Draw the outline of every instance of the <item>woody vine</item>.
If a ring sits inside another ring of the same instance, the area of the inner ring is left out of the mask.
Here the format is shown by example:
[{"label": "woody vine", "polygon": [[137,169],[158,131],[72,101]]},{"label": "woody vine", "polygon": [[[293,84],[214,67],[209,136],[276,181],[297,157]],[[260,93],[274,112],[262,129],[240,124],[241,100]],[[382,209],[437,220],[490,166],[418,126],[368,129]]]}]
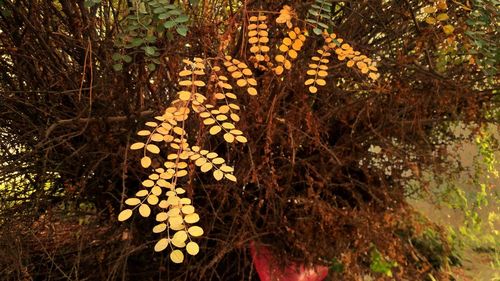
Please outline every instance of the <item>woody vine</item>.
[{"label": "woody vine", "polygon": [[[136,133],[143,141],[133,143],[129,148],[143,153],[139,164],[151,173],[142,183],[142,188],[124,202],[129,207],[121,211],[117,218],[120,222],[130,218],[136,209],[142,217],[149,217],[154,209],[159,211],[155,213],[155,220],[159,223],[151,230],[161,236],[153,248],[158,252],[169,249],[171,262],[182,263],[185,258],[183,248],[190,255],[197,255],[200,249],[195,239],[205,233],[202,228],[196,225],[202,218],[196,213],[195,202],[185,196],[186,192],[184,179],[190,171],[190,162],[204,173],[211,172],[215,180],[220,181],[224,179],[237,182],[237,178],[233,174],[234,168],[215,152],[193,144],[186,129],[186,123],[189,118],[198,118],[199,124],[198,129],[215,137],[221,136],[226,143],[237,145],[245,144],[248,140],[243,131],[238,129],[237,124],[240,119],[240,107],[237,103],[238,96],[244,92],[252,96],[258,95],[258,83],[248,65],[242,61],[222,53],[220,57],[183,59],[184,67],[178,74],[179,78],[178,84],[182,89],[177,92],[177,98],[165,109],[164,113],[145,123],[147,128]],[[283,37],[276,50],[271,51],[272,44],[268,36],[268,16],[261,12],[249,12],[247,31],[250,56],[249,61],[253,63],[254,68],[265,71],[272,71],[279,77],[293,67],[292,62],[297,58],[309,35],[309,27],[323,38],[324,44],[311,59],[307,72],[308,78],[303,82],[310,93],[316,94],[320,87],[326,86],[330,60],[332,54],[340,61],[346,61],[346,67],[354,68],[374,81],[380,77],[376,64],[372,59],[355,50],[343,39],[325,29],[317,33],[318,28],[327,27],[319,19],[322,11],[329,11],[332,3],[317,0],[323,5],[315,6],[318,10],[310,13],[318,16],[316,20],[300,21],[291,7],[285,5],[275,20],[277,24],[284,25]],[[270,53],[275,53],[274,58],[275,63],[271,62]]]}]

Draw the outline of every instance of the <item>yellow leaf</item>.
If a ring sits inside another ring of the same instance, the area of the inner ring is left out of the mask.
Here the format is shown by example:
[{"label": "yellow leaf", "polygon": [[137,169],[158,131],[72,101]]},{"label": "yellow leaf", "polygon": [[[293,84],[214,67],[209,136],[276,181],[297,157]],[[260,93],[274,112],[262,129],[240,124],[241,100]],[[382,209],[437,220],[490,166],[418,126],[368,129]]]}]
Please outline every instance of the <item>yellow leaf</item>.
[{"label": "yellow leaf", "polygon": [[132,210],[128,209],[124,209],[123,212],[122,210],[118,216],[118,220],[120,221],[124,221],[131,217],[132,213],[133,213]]},{"label": "yellow leaf", "polygon": [[284,63],[284,65],[285,69],[290,70],[292,65],[290,61],[289,60],[285,60]]},{"label": "yellow leaf", "polygon": [[170,259],[175,263],[182,263],[184,259],[184,254],[179,250],[175,250],[170,253]]},{"label": "yellow leaf", "polygon": [[254,47],[253,45],[250,49],[250,52],[255,53],[259,52],[260,48],[260,47],[256,45]]},{"label": "yellow leaf", "polygon": [[427,23],[432,25],[436,23],[436,19],[433,17],[427,17],[425,20]]},{"label": "yellow leaf", "polygon": [[309,79],[305,81],[305,85],[307,85],[305,86],[313,84],[315,81],[314,79]]},{"label": "yellow leaf", "polygon": [[329,74],[325,71],[323,70],[319,70],[321,71],[318,71],[318,76],[321,77],[325,77]]},{"label": "yellow leaf", "polygon": [[151,140],[156,142],[160,142],[164,140],[164,139],[163,135],[156,133],[152,135],[151,136]]},{"label": "yellow leaf", "polygon": [[177,247],[184,247],[185,245],[185,241],[187,240],[188,236],[186,232],[187,231],[181,230],[175,233],[172,238],[172,244]]},{"label": "yellow leaf", "polygon": [[194,213],[192,214],[186,215],[184,218],[186,223],[188,223],[192,224],[198,222],[199,220],[200,219],[198,214]]},{"label": "yellow leaf", "polygon": [[136,198],[128,198],[130,199],[125,200],[125,204],[126,204],[130,206],[134,206],[140,204],[141,200],[140,202],[140,199]]},{"label": "yellow leaf", "polygon": [[200,80],[197,80],[193,82],[194,85],[198,87],[202,87],[206,85],[205,82],[204,82]]},{"label": "yellow leaf", "polygon": [[225,141],[229,143],[232,143],[233,142],[235,138],[232,134],[228,133],[225,133],[224,136]]},{"label": "yellow leaf", "polygon": [[222,122],[222,127],[226,129],[233,129],[235,128],[234,124],[228,122],[224,122],[223,124]]},{"label": "yellow leaf", "polygon": [[213,126],[209,131],[209,132],[211,135],[215,135],[221,131],[221,127],[219,126]]},{"label": "yellow leaf", "polygon": [[250,37],[248,41],[250,44],[254,44],[258,43],[259,39],[258,37]]},{"label": "yellow leaf", "polygon": [[153,228],[153,233],[160,233],[165,231],[167,227],[168,226],[164,223],[160,223],[162,224],[159,224],[154,227]]},{"label": "yellow leaf", "polygon": [[424,12],[429,14],[431,13],[435,13],[437,10],[437,8],[433,6],[427,6],[423,8],[423,10]]},{"label": "yellow leaf", "polygon": [[326,81],[323,79],[317,79],[316,82],[319,86],[325,86],[326,85]]},{"label": "yellow leaf", "polygon": [[244,79],[238,79],[236,83],[239,87],[243,87],[247,85],[247,81]]},{"label": "yellow leaf", "polygon": [[444,26],[443,27],[443,31],[446,32],[444,33],[448,35],[453,33],[454,29],[455,28],[451,25],[446,25]]},{"label": "yellow leaf", "polygon": [[149,127],[156,127],[159,125],[155,122],[146,122],[145,125]]},{"label": "yellow leaf", "polygon": [[281,66],[277,66],[274,70],[276,74],[277,75],[281,75],[284,71],[284,70],[283,66],[279,65]]},{"label": "yellow leaf", "polygon": [[288,55],[291,57],[289,58],[296,59],[298,54],[297,53],[295,50],[291,49],[288,51]]},{"label": "yellow leaf", "polygon": [[146,187],[150,187],[154,186],[154,181],[153,181],[149,179],[145,180],[142,182],[142,185]]},{"label": "yellow leaf", "polygon": [[216,123],[215,119],[211,118],[208,118],[206,119],[202,122],[206,125],[211,125]]},{"label": "yellow leaf", "polygon": [[155,244],[154,249],[155,252],[160,252],[167,248],[168,244],[169,244],[169,240],[166,238],[162,238]]},{"label": "yellow leaf", "polygon": [[302,48],[303,44],[301,40],[295,40],[292,46],[293,49],[297,51],[298,51]]},{"label": "yellow leaf", "polygon": [[139,208],[139,212],[141,216],[145,217],[149,217],[149,216],[151,212],[151,210],[149,206],[145,204],[142,204]]},{"label": "yellow leaf", "polygon": [[197,166],[201,166],[207,162],[207,159],[203,157],[200,157],[202,158],[198,158],[195,162],[196,167]]},{"label": "yellow leaf", "polygon": [[202,228],[198,226],[191,226],[188,230],[188,231],[191,236],[198,237],[202,235],[204,234],[202,233],[204,233]]},{"label": "yellow leaf", "polygon": [[148,196],[147,200],[148,204],[152,205],[156,205],[157,204],[159,200],[157,196],[153,194],[150,194],[152,195]]},{"label": "yellow leaf", "polygon": [[137,142],[137,143],[132,144],[130,147],[131,150],[135,150],[142,149],[145,145],[145,144],[141,142]]},{"label": "yellow leaf", "polygon": [[160,151],[159,147],[153,144],[148,144],[146,147],[146,149],[150,152],[154,154],[158,154]]},{"label": "yellow leaf", "polygon": [[204,164],[200,167],[200,169],[202,172],[206,172],[210,170],[210,168],[211,170],[213,166],[212,163],[208,162]]},{"label": "yellow leaf", "polygon": [[190,99],[191,97],[191,92],[185,91],[180,91],[179,93],[178,91],[179,99],[185,101],[186,101]]},{"label": "yellow leaf", "polygon": [[436,18],[438,19],[436,20],[443,21],[448,20],[449,18],[448,14],[444,13],[439,14]]},{"label": "yellow leaf", "polygon": [[188,80],[182,80],[184,81],[180,81],[179,84],[181,86],[190,86],[192,85],[192,81]]},{"label": "yellow leaf", "polygon": [[246,137],[242,136],[236,136],[236,140],[241,143],[246,143],[248,141]]},{"label": "yellow leaf", "polygon": [[151,165],[151,161],[152,162],[150,157],[146,156],[145,155],[142,159],[141,157],[141,165],[143,168],[147,168]]},{"label": "yellow leaf", "polygon": [[293,45],[292,44],[292,40],[289,38],[284,38],[283,40],[283,44],[287,46]]},{"label": "yellow leaf", "polygon": [[192,74],[192,71],[188,70],[184,70],[180,72],[179,71],[179,76],[184,77],[184,76],[188,76]]},{"label": "yellow leaf", "polygon": [[146,190],[141,190],[139,191],[135,194],[135,195],[139,197],[143,197],[147,195],[148,193],[148,191]]},{"label": "yellow leaf", "polygon": [[283,44],[279,46],[279,50],[282,52],[287,52],[289,49],[287,45]]},{"label": "yellow leaf", "polygon": [[275,58],[276,61],[279,62],[283,62],[285,59],[286,58],[282,55],[277,55]]},{"label": "yellow leaf", "polygon": [[248,94],[253,96],[256,95],[257,95],[257,90],[255,88],[251,87],[250,86],[247,90]]},{"label": "yellow leaf", "polygon": [[182,213],[188,215],[194,213],[195,211],[194,207],[191,205],[186,205],[181,208]]},{"label": "yellow leaf", "polygon": [[247,79],[248,84],[253,86],[257,86],[257,81],[253,78],[249,78],[251,79]]},{"label": "yellow leaf", "polygon": [[247,76],[251,76],[252,75],[252,71],[250,69],[246,68],[242,70],[242,73]]},{"label": "yellow leaf", "polygon": [[308,76],[309,75],[316,75],[317,73],[317,71],[315,70],[309,69],[311,70],[309,70],[306,72]]},{"label": "yellow leaf", "polygon": [[151,132],[147,130],[142,130],[138,132],[137,135],[142,136],[146,136],[150,134]]},{"label": "yellow leaf", "polygon": [[226,165],[222,165],[220,168],[220,170],[222,170],[224,172],[229,173],[234,171],[235,170],[231,167]]},{"label": "yellow leaf", "polygon": [[195,242],[189,242],[186,246],[186,252],[191,255],[197,255],[199,252],[199,245]]},{"label": "yellow leaf", "polygon": [[225,177],[230,180],[234,182],[237,182],[237,180],[235,176],[231,174],[225,174]]},{"label": "yellow leaf", "polygon": [[214,178],[218,181],[220,181],[224,176],[223,172],[220,170],[214,170],[213,174]]},{"label": "yellow leaf", "polygon": [[317,87],[313,86],[310,86],[309,89],[310,93],[314,93],[313,94],[317,92],[318,88],[317,90]]}]

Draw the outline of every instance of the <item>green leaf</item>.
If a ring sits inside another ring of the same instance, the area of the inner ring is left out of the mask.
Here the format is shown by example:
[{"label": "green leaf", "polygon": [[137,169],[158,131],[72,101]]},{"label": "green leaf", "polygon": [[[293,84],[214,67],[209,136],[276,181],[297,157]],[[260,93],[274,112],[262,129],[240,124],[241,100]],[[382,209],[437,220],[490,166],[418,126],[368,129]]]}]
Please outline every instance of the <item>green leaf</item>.
[{"label": "green leaf", "polygon": [[130,63],[132,61],[132,57],[131,57],[128,55],[124,55],[123,57],[122,55],[122,60],[127,63]]},{"label": "green leaf", "polygon": [[114,53],[112,56],[112,60],[115,61],[121,60],[122,59],[122,55],[118,53]]},{"label": "green leaf", "polygon": [[148,64],[147,66],[149,70],[150,71],[154,71],[156,69],[156,65],[153,63]]},{"label": "green leaf", "polygon": [[316,35],[321,35],[322,34],[322,30],[318,28],[314,28],[313,31]]},{"label": "green leaf", "polygon": [[177,25],[177,23],[175,21],[171,20],[172,21],[168,21],[163,24],[163,26],[167,29],[169,29]]},{"label": "green leaf", "polygon": [[179,23],[183,23],[188,21],[189,19],[190,18],[186,15],[182,15],[178,17],[175,20],[175,22]]},{"label": "green leaf", "polygon": [[145,42],[140,38],[135,38],[130,42],[132,43],[130,43],[132,47],[137,47],[143,44]]},{"label": "green leaf", "polygon": [[117,71],[121,71],[123,68],[123,64],[119,63],[118,64],[114,64],[113,67],[114,70]]},{"label": "green leaf", "polygon": [[170,16],[170,14],[168,13],[163,13],[159,15],[158,18],[162,20],[165,19],[169,18]]},{"label": "green leaf", "polygon": [[146,55],[151,56],[153,56],[155,54],[156,48],[157,47],[147,46],[143,48],[145,49],[144,50],[146,54]]},{"label": "green leaf", "polygon": [[184,25],[179,25],[176,29],[177,33],[182,36],[186,36],[188,31],[188,28]]}]

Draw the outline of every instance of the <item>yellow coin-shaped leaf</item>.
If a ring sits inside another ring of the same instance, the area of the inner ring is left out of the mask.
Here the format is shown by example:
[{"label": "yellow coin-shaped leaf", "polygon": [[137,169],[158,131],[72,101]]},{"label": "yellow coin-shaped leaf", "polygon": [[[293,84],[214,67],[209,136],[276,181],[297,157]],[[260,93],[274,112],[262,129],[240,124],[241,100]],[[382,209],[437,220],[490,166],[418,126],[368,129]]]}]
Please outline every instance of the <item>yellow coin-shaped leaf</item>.
[{"label": "yellow coin-shaped leaf", "polygon": [[141,142],[137,142],[137,143],[132,144],[130,147],[131,150],[135,150],[142,149],[145,145],[145,144]]},{"label": "yellow coin-shaped leaf", "polygon": [[286,52],[290,49],[289,48],[287,45],[283,44],[279,46],[279,50],[282,52]]},{"label": "yellow coin-shaped leaf", "polygon": [[318,71],[318,76],[321,77],[325,77],[329,74],[325,71],[323,70],[319,70],[321,71]]},{"label": "yellow coin-shaped leaf", "polygon": [[179,93],[178,91],[179,99],[185,101],[186,101],[190,99],[191,97],[191,92],[185,91],[180,91]]},{"label": "yellow coin-shaped leaf", "polygon": [[293,45],[292,44],[292,40],[289,38],[284,38],[283,40],[283,44],[287,46]]},{"label": "yellow coin-shaped leaf", "polygon": [[155,252],[160,252],[167,248],[168,244],[169,244],[169,240],[166,238],[162,238],[155,244],[154,249]]},{"label": "yellow coin-shaped leaf", "polygon": [[238,79],[237,82],[236,82],[239,87],[243,87],[247,85],[247,81],[244,79]]},{"label": "yellow coin-shaped leaf", "polygon": [[348,68],[349,67],[352,67],[355,63],[353,60],[349,60],[347,63]]},{"label": "yellow coin-shaped leaf", "polygon": [[290,61],[289,60],[285,60],[284,65],[285,69],[290,70],[292,65]]},{"label": "yellow coin-shaped leaf", "polygon": [[164,140],[164,138],[162,134],[154,133],[156,134],[151,135],[151,140],[155,141],[156,142],[160,142]]},{"label": "yellow coin-shaped leaf", "polygon": [[277,66],[274,70],[276,74],[277,75],[281,75],[284,71],[284,70],[283,66],[279,65],[281,66]]},{"label": "yellow coin-shaped leaf", "polygon": [[161,212],[157,214],[155,219],[157,220],[155,221],[161,222],[166,221],[168,218],[168,214],[165,212]]},{"label": "yellow coin-shaped leaf", "polygon": [[186,214],[187,215],[191,214],[195,212],[195,208],[191,205],[186,205],[181,208],[182,213]]},{"label": "yellow coin-shaped leaf", "polygon": [[453,33],[454,29],[455,28],[451,25],[445,25],[443,28],[443,32],[444,30],[445,34],[449,34],[448,35]]},{"label": "yellow coin-shaped leaf", "polygon": [[180,81],[179,84],[181,86],[190,86],[192,85],[192,81],[188,80],[182,80],[184,81]]},{"label": "yellow coin-shaped leaf", "polygon": [[231,143],[233,142],[235,138],[232,134],[228,133],[225,133],[224,136],[223,136],[226,142]]},{"label": "yellow coin-shaped leaf", "polygon": [[198,254],[199,250],[199,245],[195,242],[189,242],[186,246],[186,252],[189,254],[194,256],[194,255]]},{"label": "yellow coin-shaped leaf", "polygon": [[288,52],[288,56],[289,54],[290,58],[294,59],[297,58],[297,54],[298,55],[296,51],[293,49],[290,49]]},{"label": "yellow coin-shaped leaf", "polygon": [[239,135],[241,136],[236,136],[235,138],[238,142],[243,143],[247,143],[247,141],[248,141],[246,137]]},{"label": "yellow coin-shaped leaf", "polygon": [[433,6],[427,6],[423,8],[423,11],[426,13],[435,13],[437,10],[437,8]]},{"label": "yellow coin-shaped leaf", "polygon": [[135,195],[139,197],[143,197],[147,195],[148,193],[148,191],[146,190],[141,190],[139,191],[135,194]]},{"label": "yellow coin-shaped leaf", "polygon": [[221,127],[219,126],[213,126],[209,131],[209,132],[211,135],[215,135],[219,133],[221,131]]},{"label": "yellow coin-shaped leaf", "polygon": [[139,212],[141,216],[145,217],[149,217],[149,216],[151,212],[151,210],[149,206],[145,204],[142,204],[139,208]]},{"label": "yellow coin-shaped leaf", "polygon": [[142,136],[146,136],[150,134],[151,132],[148,130],[142,130],[138,132],[137,131],[137,135]]},{"label": "yellow coin-shaped leaf", "polygon": [[168,226],[164,223],[162,223],[157,225],[152,229],[153,233],[160,233],[165,231],[167,227]]},{"label": "yellow coin-shaped leaf", "polygon": [[255,88],[251,87],[250,86],[247,90],[248,94],[253,96],[256,95],[257,95],[257,90]]},{"label": "yellow coin-shaped leaf", "polygon": [[317,79],[316,82],[319,86],[325,86],[326,85],[326,81],[323,79]]},{"label": "yellow coin-shaped leaf", "polygon": [[255,45],[250,48],[250,52],[255,53],[259,52],[260,48],[259,46]]},{"label": "yellow coin-shaped leaf", "polygon": [[189,228],[188,231],[191,236],[198,237],[202,235],[204,234],[202,233],[204,233],[202,228],[198,226],[193,226]]},{"label": "yellow coin-shaped leaf", "polygon": [[160,151],[159,147],[153,144],[148,144],[146,147],[146,149],[150,152],[154,154],[158,154]]},{"label": "yellow coin-shaped leaf", "polygon": [[184,254],[179,250],[175,250],[170,253],[170,258],[172,262],[177,263],[182,263],[184,259]]},{"label": "yellow coin-shaped leaf", "polygon": [[186,223],[192,224],[198,222],[199,220],[200,219],[198,214],[194,213],[187,215],[184,217]]},{"label": "yellow coin-shaped leaf", "polygon": [[283,55],[277,55],[275,58],[276,61],[279,62],[283,62],[285,59]]},{"label": "yellow coin-shaped leaf", "polygon": [[202,172],[206,172],[212,169],[213,166],[212,163],[208,162],[204,164],[200,167],[200,169]]},{"label": "yellow coin-shaped leaf", "polygon": [[220,181],[224,176],[223,172],[220,170],[215,170],[213,173],[214,178],[218,181]]},{"label": "yellow coin-shaped leaf", "polygon": [[230,180],[234,182],[237,182],[237,180],[235,176],[231,174],[225,174],[225,177]]},{"label": "yellow coin-shaped leaf", "polygon": [[241,119],[240,118],[237,114],[232,113],[231,115],[230,113],[230,117],[233,121],[237,122]]},{"label": "yellow coin-shaped leaf", "polygon": [[436,23],[436,19],[433,17],[428,17],[425,19],[426,23],[427,23],[432,25]]},{"label": "yellow coin-shaped leaf", "polygon": [[197,80],[193,82],[194,85],[198,87],[202,87],[206,85],[205,82],[204,82],[200,80]]},{"label": "yellow coin-shaped leaf", "polygon": [[173,244],[178,247],[182,247],[185,243],[186,239],[187,241],[188,236],[186,232],[187,231],[181,230],[175,233],[172,238],[172,244]]},{"label": "yellow coin-shaped leaf", "polygon": [[312,69],[311,69],[306,72],[307,74],[308,75],[312,75],[310,76],[315,75],[317,74],[317,71]]},{"label": "yellow coin-shaped leaf", "polygon": [[157,196],[153,194],[151,194],[147,199],[148,204],[152,205],[156,205],[159,201],[159,200]]},{"label": "yellow coin-shaped leaf", "polygon": [[252,71],[250,69],[246,68],[242,70],[242,73],[247,76],[251,76],[252,75]]},{"label": "yellow coin-shaped leaf", "polygon": [[120,221],[124,221],[131,217],[132,213],[133,213],[131,209],[124,209],[123,212],[122,210],[118,216],[118,220]]},{"label": "yellow coin-shaped leaf", "polygon": [[150,157],[146,156],[145,155],[142,159],[141,157],[141,165],[143,168],[147,168],[151,165],[151,161],[152,162]]},{"label": "yellow coin-shaped leaf", "polygon": [[318,91],[317,87],[313,86],[310,86],[309,88],[309,92],[314,94],[315,93]]},{"label": "yellow coin-shaped leaf", "polygon": [[126,204],[130,206],[134,206],[140,204],[141,200],[140,202],[140,199],[136,198],[130,198],[126,200],[125,203]]},{"label": "yellow coin-shaped leaf", "polygon": [[257,37],[250,37],[248,41],[250,44],[256,44],[259,40],[259,38]]},{"label": "yellow coin-shaped leaf", "polygon": [[305,81],[305,85],[307,86],[312,84],[316,81],[313,79],[309,79]]},{"label": "yellow coin-shaped leaf", "polygon": [[184,70],[180,72],[179,71],[179,76],[184,77],[184,76],[188,76],[192,74],[192,71],[188,70]]},{"label": "yellow coin-shaped leaf", "polygon": [[448,14],[444,13],[439,14],[436,18],[438,19],[436,20],[443,21],[448,20],[449,18]]}]

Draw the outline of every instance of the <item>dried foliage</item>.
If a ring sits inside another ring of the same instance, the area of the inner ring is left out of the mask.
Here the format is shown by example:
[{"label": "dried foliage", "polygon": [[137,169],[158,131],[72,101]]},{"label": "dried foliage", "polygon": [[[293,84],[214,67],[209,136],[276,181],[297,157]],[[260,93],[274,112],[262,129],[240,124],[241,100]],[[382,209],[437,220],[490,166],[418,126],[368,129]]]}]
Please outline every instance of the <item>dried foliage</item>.
[{"label": "dried foliage", "polygon": [[[399,265],[392,273],[398,278],[425,280],[430,272],[439,277],[439,268],[432,267],[427,257],[409,242],[423,230],[404,200],[409,194],[423,191],[408,188],[409,180],[419,180],[423,169],[441,174],[448,171],[445,145],[458,139],[449,129],[451,122],[462,122],[473,127],[484,122],[498,122],[490,112],[494,105],[494,82],[471,61],[468,52],[440,53],[440,48],[452,37],[457,50],[467,50],[467,38],[458,36],[466,31],[467,11],[457,2],[447,2],[443,30],[422,22],[434,2],[420,1],[248,1],[148,1],[143,11],[137,1],[52,1],[0,0],[0,100],[0,191],[0,246],[15,240],[15,250],[0,254],[0,272],[6,280],[116,280],[150,280],[167,277],[171,280],[248,280],[256,277],[247,249],[251,240],[269,245],[284,263],[291,260],[331,266],[340,260],[346,271],[332,274],[332,280],[357,280],[370,271],[370,250],[374,247]],[[135,208],[143,218],[155,214],[156,221],[143,219],[124,223],[115,222],[131,218]],[[163,2],[173,5],[159,11]],[[451,34],[444,26],[455,26]],[[437,67],[444,59],[447,67]]]}]

